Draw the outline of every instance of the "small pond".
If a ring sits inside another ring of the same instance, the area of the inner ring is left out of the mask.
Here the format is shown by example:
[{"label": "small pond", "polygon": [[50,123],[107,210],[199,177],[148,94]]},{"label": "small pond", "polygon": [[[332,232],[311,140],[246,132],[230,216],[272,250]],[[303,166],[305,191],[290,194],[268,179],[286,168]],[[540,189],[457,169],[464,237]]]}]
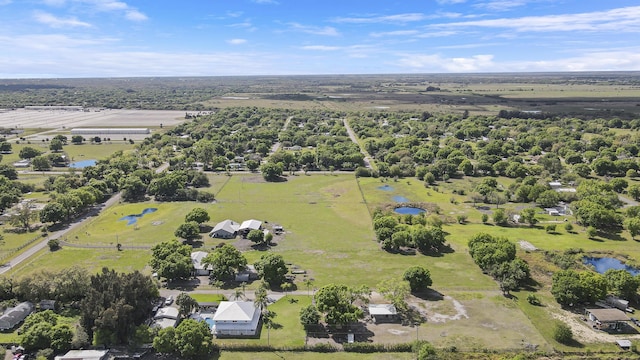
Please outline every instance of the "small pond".
[{"label": "small pond", "polygon": [[146,208],[139,214],[133,214],[125,216],[117,220],[120,221],[126,220],[127,221],[127,225],[131,225],[137,222],[138,218],[140,218],[147,214],[157,211],[157,208]]},{"label": "small pond", "polygon": [[402,203],[406,203],[411,202],[406,197],[400,196],[393,196],[393,200],[396,202]]},{"label": "small pond", "polygon": [[625,270],[634,276],[640,274],[640,270],[636,268],[626,265],[619,260],[614,258],[605,257],[601,258],[589,257],[583,257],[583,263],[594,267],[595,271],[602,274],[603,273],[610,269],[621,270]]},{"label": "small pond", "polygon": [[418,208],[414,207],[399,207],[394,209],[394,212],[400,214],[405,215],[409,214],[410,215],[417,215],[426,211],[423,209]]},{"label": "small pond", "polygon": [[393,191],[394,189],[393,187],[387,184],[381,186],[380,185],[377,189],[385,191]]},{"label": "small pond", "polygon": [[93,159],[87,159],[89,160],[84,160],[71,163],[69,166],[71,168],[83,168],[91,166],[95,166],[97,162],[97,160]]}]

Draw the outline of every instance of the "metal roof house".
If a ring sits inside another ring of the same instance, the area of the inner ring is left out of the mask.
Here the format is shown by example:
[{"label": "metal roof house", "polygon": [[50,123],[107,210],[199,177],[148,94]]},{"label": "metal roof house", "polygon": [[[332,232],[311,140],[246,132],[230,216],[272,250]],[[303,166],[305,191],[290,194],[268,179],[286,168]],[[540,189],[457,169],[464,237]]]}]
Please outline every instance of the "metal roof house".
[{"label": "metal roof house", "polygon": [[621,329],[624,325],[631,321],[627,315],[622,311],[618,309],[614,308],[603,309],[598,307],[597,309],[586,309],[585,312],[589,320],[594,323],[594,327],[603,330],[617,330]]},{"label": "metal roof house", "polygon": [[169,327],[175,327],[179,320],[179,310],[174,307],[165,307],[158,309],[155,315],[152,327],[157,327],[163,329]]},{"label": "metal roof house", "polygon": [[108,358],[108,350],[71,350],[64,355],[58,356],[55,357],[55,360],[104,360]]},{"label": "metal roof house", "polygon": [[252,219],[248,220],[246,220],[242,222],[242,223],[238,229],[238,232],[245,234],[249,233],[252,230],[260,230],[262,227],[262,222],[258,220]]},{"label": "metal roof house", "polygon": [[206,266],[201,262],[209,253],[201,251],[197,251],[190,254],[192,262],[194,268],[194,272],[196,276],[208,276],[213,269],[211,265]]},{"label": "metal roof house", "polygon": [[239,229],[240,225],[232,220],[227,219],[219,223],[214,227],[210,233],[210,237],[217,238],[230,239],[235,237]]},{"label": "metal roof house", "polygon": [[23,302],[12,308],[7,308],[3,315],[0,318],[0,330],[9,330],[14,328],[18,324],[22,322],[27,316],[33,312],[35,308],[33,304],[29,302]]},{"label": "metal roof house", "polygon": [[256,335],[261,314],[260,309],[255,306],[253,302],[233,301],[221,301],[213,317],[214,324],[212,328],[212,333],[217,336],[252,336]]}]

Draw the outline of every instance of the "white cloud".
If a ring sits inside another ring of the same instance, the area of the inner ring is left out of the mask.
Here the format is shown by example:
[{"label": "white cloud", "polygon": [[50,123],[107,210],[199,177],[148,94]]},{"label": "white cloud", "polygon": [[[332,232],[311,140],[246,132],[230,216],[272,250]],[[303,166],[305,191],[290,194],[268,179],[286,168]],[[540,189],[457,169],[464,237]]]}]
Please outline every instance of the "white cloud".
[{"label": "white cloud", "polygon": [[378,37],[397,36],[410,36],[419,34],[419,31],[415,30],[397,30],[399,31],[379,32],[371,33],[370,36],[373,37]]},{"label": "white cloud", "polygon": [[61,18],[57,17],[52,14],[38,11],[34,13],[34,19],[38,22],[49,26],[53,28],[74,27],[91,27],[92,25],[86,22],[82,22],[74,17],[65,18]]},{"label": "white cloud", "polygon": [[305,50],[322,51],[336,51],[342,49],[341,47],[336,46],[316,45],[310,45],[306,46],[302,46],[301,49]]},{"label": "white cloud", "polygon": [[129,9],[131,10],[127,10],[125,14],[125,18],[132,21],[143,21],[148,20],[148,17],[144,14],[138,11],[139,10]]},{"label": "white cloud", "polygon": [[636,32],[640,31],[640,6],[620,8],[605,11],[572,14],[537,16],[532,16],[516,18],[506,18],[437,24],[433,27],[442,28],[478,27],[491,28],[505,28],[520,32],[543,32],[566,31],[586,31],[590,32],[599,31],[632,32]]},{"label": "white cloud", "polygon": [[479,3],[473,6],[475,7],[489,10],[494,11],[507,11],[517,7],[524,6],[529,2],[526,0],[494,0],[496,1],[491,1],[484,3]]},{"label": "white cloud", "polygon": [[464,3],[467,1],[465,0],[436,0],[439,4],[444,5],[455,4]]},{"label": "white cloud", "polygon": [[118,41],[114,38],[76,38],[61,34],[29,34],[31,35],[11,36],[0,36],[0,44],[11,47],[17,50],[32,51],[32,50],[43,51],[53,55],[57,52],[69,49],[78,48],[84,49],[88,46],[109,44]]},{"label": "white cloud", "polygon": [[227,43],[234,45],[239,45],[247,43],[247,40],[245,39],[236,38],[234,39],[227,40]]},{"label": "white cloud", "polygon": [[427,16],[421,13],[403,13],[405,14],[387,15],[383,16],[361,17],[342,17],[336,18],[332,20],[333,22],[342,23],[398,23],[402,24],[410,22],[422,21],[428,18]]},{"label": "white cloud", "polygon": [[483,71],[494,66],[493,59],[494,55],[477,55],[470,57],[457,57],[445,58],[438,54],[409,54],[402,57],[398,63],[403,67],[430,72],[478,72]]},{"label": "white cloud", "polygon": [[329,36],[340,36],[339,32],[333,27],[326,26],[322,27],[304,25],[297,23],[289,23],[290,28],[295,31],[316,35]]}]

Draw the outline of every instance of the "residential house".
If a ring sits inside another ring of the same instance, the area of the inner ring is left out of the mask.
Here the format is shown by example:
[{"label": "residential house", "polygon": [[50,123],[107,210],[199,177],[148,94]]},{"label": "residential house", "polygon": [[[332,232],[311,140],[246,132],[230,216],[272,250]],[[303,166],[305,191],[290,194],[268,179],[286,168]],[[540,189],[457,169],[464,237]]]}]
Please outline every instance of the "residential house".
[{"label": "residential house", "polygon": [[58,360],[106,360],[108,357],[108,350],[69,350],[65,355],[57,356],[53,359]]},{"label": "residential house", "polygon": [[171,327],[176,327],[179,321],[179,310],[174,307],[165,307],[158,309],[153,319],[152,327],[166,328]]},{"label": "residential house", "polygon": [[33,312],[35,308],[33,304],[29,302],[23,302],[12,308],[7,308],[0,318],[0,330],[8,330],[13,329],[17,325],[23,321],[27,316]]},{"label": "residential house", "polygon": [[252,336],[256,335],[260,319],[261,313],[260,309],[255,306],[253,302],[235,301],[221,301],[213,317],[214,324],[212,328],[212,333],[217,336],[227,336],[231,337],[236,336]]},{"label": "residential house", "polygon": [[605,309],[599,308],[595,309],[586,309],[585,313],[590,321],[593,323],[593,327],[602,330],[618,330],[622,328],[625,324],[631,321],[626,313],[616,308],[607,308]]},{"label": "residential house", "polygon": [[201,262],[209,253],[201,251],[191,252],[191,258],[194,269],[195,276],[208,276],[213,269],[211,265],[206,266]]},{"label": "residential house", "polygon": [[240,226],[239,224],[231,220],[228,219],[218,223],[212,230],[209,235],[214,238],[219,238],[228,239],[235,238]]}]

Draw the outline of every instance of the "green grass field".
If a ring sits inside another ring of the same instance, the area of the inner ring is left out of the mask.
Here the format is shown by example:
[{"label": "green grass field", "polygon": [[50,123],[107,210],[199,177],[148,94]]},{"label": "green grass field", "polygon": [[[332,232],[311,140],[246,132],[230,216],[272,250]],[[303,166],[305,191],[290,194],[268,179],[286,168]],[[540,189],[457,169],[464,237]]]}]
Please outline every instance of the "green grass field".
[{"label": "green grass field", "polygon": [[[89,143],[85,143],[81,145],[76,145],[70,144],[63,147],[62,153],[66,153],[71,161],[77,161],[93,159],[97,160],[101,160],[106,158],[117,151],[126,151],[134,149],[135,144],[130,144],[127,142],[119,141],[109,142],[94,145]],[[21,141],[20,144],[12,144],[12,154],[6,154],[2,156],[2,164],[10,164],[19,160],[19,153],[22,148],[27,147],[32,147],[44,153],[50,152],[48,142],[33,142],[30,144]]]}]

